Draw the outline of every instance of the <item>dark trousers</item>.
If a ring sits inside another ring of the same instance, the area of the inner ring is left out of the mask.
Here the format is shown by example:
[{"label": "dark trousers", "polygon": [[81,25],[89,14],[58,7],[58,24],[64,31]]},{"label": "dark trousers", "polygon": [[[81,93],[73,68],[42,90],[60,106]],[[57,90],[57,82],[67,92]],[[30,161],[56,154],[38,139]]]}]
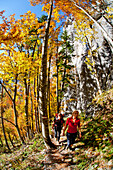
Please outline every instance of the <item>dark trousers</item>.
[{"label": "dark trousers", "polygon": [[54,128],[55,134],[55,139],[56,137],[58,142],[60,139],[61,129],[56,127]]},{"label": "dark trousers", "polygon": [[77,132],[75,133],[68,133],[67,131],[67,145],[69,148],[72,143],[73,145],[77,136]]}]

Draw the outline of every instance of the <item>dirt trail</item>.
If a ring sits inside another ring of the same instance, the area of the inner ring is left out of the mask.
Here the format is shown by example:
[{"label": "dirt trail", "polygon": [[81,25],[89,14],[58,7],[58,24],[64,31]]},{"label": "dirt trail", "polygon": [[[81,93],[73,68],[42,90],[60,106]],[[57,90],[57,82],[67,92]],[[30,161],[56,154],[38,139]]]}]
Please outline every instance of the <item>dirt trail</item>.
[{"label": "dirt trail", "polygon": [[73,161],[73,156],[74,158],[75,152],[73,151],[68,151],[65,149],[66,145],[66,137],[61,137],[61,145],[58,145],[54,138],[53,137],[52,141],[56,146],[57,144],[57,149],[51,149],[46,151],[46,155],[47,154],[43,162],[44,166],[42,169],[45,170],[70,170],[75,169],[75,165]]}]

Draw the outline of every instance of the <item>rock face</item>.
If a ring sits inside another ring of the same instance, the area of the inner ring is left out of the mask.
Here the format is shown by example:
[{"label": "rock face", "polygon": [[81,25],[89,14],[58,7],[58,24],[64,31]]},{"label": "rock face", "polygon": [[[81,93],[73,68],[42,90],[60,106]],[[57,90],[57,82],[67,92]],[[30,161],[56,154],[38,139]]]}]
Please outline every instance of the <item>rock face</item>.
[{"label": "rock face", "polygon": [[[71,112],[76,109],[80,110],[80,112],[84,111],[88,114],[94,114],[95,111],[92,107],[88,106],[97,93],[101,94],[103,90],[105,90],[110,89],[113,85],[113,60],[112,51],[110,46],[103,36],[103,35],[99,29],[94,25],[92,26],[95,31],[97,32],[92,40],[91,39],[84,44],[79,40],[75,40],[75,34],[76,30],[74,28],[74,21],[71,22],[71,19],[69,19],[69,23],[65,29],[67,30],[69,36],[70,35],[72,39],[73,40],[71,40],[74,47],[74,51],[72,55],[72,62],[75,66],[75,70],[71,73],[76,75],[75,76],[75,80],[76,84],[75,86],[70,85],[67,89],[66,93],[65,93],[63,101],[64,105],[64,112],[70,113]],[[109,34],[112,36],[111,26],[108,24],[104,18],[102,18],[97,22],[100,22]],[[89,64],[85,63],[87,62],[87,57],[90,59],[91,63],[96,63],[92,66],[92,70]],[[91,51],[90,56],[88,53],[89,49]]]}]

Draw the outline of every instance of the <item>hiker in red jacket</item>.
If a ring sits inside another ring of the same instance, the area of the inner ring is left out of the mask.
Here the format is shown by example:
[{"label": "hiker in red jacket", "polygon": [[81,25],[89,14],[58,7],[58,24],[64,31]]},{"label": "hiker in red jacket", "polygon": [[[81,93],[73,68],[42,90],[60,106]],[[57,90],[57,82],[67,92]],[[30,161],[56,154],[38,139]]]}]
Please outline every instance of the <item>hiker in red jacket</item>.
[{"label": "hiker in red jacket", "polygon": [[74,143],[77,136],[77,127],[79,131],[79,136],[81,139],[81,134],[80,123],[80,119],[78,117],[79,112],[77,111],[75,111],[73,112],[71,117],[67,118],[66,124],[63,130],[63,137],[65,133],[65,131],[68,125],[67,134],[67,147],[65,148],[69,149],[68,148],[72,150],[72,146]]},{"label": "hiker in red jacket", "polygon": [[64,120],[62,115],[60,112],[58,115],[57,113],[54,119],[54,123],[53,121],[52,128],[54,129],[56,141],[58,141],[58,143],[59,143],[61,131],[64,124]]}]

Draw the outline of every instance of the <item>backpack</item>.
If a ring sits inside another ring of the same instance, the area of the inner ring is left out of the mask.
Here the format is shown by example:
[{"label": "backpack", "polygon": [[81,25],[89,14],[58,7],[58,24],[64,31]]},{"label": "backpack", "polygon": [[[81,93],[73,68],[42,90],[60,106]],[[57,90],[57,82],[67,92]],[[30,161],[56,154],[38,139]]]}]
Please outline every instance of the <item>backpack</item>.
[{"label": "backpack", "polygon": [[59,121],[58,117],[55,117],[54,120],[54,126],[58,129],[62,129],[62,128],[64,121],[65,120],[61,119]]}]

